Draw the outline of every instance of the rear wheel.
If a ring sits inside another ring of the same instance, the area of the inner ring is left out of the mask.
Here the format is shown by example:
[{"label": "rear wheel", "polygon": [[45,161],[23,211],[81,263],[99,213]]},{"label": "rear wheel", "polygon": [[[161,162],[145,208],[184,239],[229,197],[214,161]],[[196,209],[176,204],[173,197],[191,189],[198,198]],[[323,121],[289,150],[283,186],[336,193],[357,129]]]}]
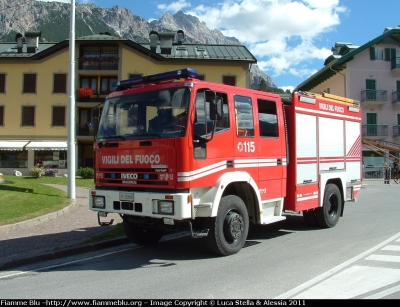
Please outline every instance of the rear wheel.
[{"label": "rear wheel", "polygon": [[234,254],[240,251],[244,244],[248,235],[249,223],[248,211],[242,199],[234,195],[230,195],[222,198],[219,205],[217,217],[208,219],[207,221],[209,230],[209,234],[205,239],[209,249],[219,255],[226,256]]},{"label": "rear wheel", "polygon": [[163,236],[164,235],[164,231],[157,229],[146,228],[140,227],[130,222],[125,218],[123,220],[123,225],[125,233],[130,241],[136,244],[143,245],[148,245],[157,243]]},{"label": "rear wheel", "polygon": [[315,209],[315,214],[318,225],[322,228],[330,228],[335,226],[338,222],[341,213],[342,207],[342,199],[341,194],[338,187],[334,184],[327,184],[325,188],[323,203],[323,207]]}]

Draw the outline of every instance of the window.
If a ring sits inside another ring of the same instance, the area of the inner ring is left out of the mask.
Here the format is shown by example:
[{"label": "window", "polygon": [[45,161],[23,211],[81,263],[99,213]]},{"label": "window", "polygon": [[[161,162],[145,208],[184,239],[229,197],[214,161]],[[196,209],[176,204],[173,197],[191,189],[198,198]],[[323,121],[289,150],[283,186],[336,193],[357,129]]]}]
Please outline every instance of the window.
[{"label": "window", "polygon": [[205,80],[205,75],[201,75],[199,74],[196,78],[200,80],[204,80],[203,81]]},{"label": "window", "polygon": [[[210,104],[209,102],[215,99],[214,92],[207,91],[204,100],[204,91],[198,91],[196,98],[196,119],[194,127],[194,131],[195,135],[200,136],[212,133],[213,122],[210,118]],[[221,100],[223,104],[223,117],[215,122],[215,134],[230,127],[229,120],[229,113],[227,93],[216,92],[217,100]],[[206,101],[206,108],[204,105],[204,101]]]},{"label": "window", "polygon": [[35,106],[23,106],[22,109],[22,126],[34,126],[35,124]]},{"label": "window", "polygon": [[106,95],[115,90],[115,88],[112,84],[117,81],[117,78],[115,77],[101,77],[101,83],[100,94],[105,95]]},{"label": "window", "polygon": [[4,111],[5,107],[4,106],[0,106],[0,126],[4,126]]},{"label": "window", "polygon": [[66,169],[67,167],[67,151],[65,150],[58,151],[46,150],[35,150],[34,157],[34,165],[40,164],[44,166],[45,167],[53,168]]},{"label": "window", "polygon": [[97,94],[98,93],[97,78],[98,77],[82,77],[81,79],[81,83],[80,88],[84,88],[88,87],[92,89],[93,90],[93,94]]},{"label": "window", "polygon": [[383,60],[384,58],[384,49],[378,48],[376,48],[375,51],[375,60]]},{"label": "window", "polygon": [[243,137],[254,136],[254,125],[253,116],[252,101],[250,97],[238,95],[235,95],[234,98],[235,103],[236,123],[236,132],[237,136]]},{"label": "window", "polygon": [[236,76],[223,76],[223,81],[222,83],[227,85],[231,85],[235,86],[236,84]]},{"label": "window", "polygon": [[367,117],[367,136],[377,136],[378,134],[377,117],[377,113],[366,113]]},{"label": "window", "polygon": [[6,74],[2,73],[0,73],[0,93],[5,93],[5,78]]},{"label": "window", "polygon": [[0,167],[3,168],[27,168],[28,166],[28,159],[27,150],[19,151],[4,150],[0,150]]},{"label": "window", "polygon": [[370,50],[370,58],[372,61],[377,60],[384,60],[385,50],[383,48],[379,48],[371,47]]},{"label": "window", "polygon": [[55,93],[59,93],[66,94],[67,92],[67,74],[62,73],[64,74],[56,73],[58,74],[54,74],[53,92]]},{"label": "window", "polygon": [[371,100],[375,101],[377,99],[376,84],[376,80],[374,79],[366,79],[366,100]]},{"label": "window", "polygon": [[259,117],[260,137],[278,137],[277,109],[275,101],[272,101],[257,99]]},{"label": "window", "polygon": [[52,126],[65,126],[65,122],[66,107],[64,106],[53,106],[52,119]]},{"label": "window", "polygon": [[36,74],[30,73],[25,73],[23,77],[23,93],[36,93]]}]

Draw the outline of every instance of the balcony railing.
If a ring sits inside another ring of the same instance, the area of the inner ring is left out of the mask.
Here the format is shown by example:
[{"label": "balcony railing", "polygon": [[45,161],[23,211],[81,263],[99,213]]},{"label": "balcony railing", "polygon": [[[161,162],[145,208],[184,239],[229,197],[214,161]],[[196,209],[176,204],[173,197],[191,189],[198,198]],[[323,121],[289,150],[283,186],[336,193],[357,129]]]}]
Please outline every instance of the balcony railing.
[{"label": "balcony railing", "polygon": [[105,98],[108,94],[109,93],[102,93],[104,92],[99,93],[95,93],[89,96],[80,96],[79,94],[79,90],[77,90],[76,93],[76,102],[81,103],[89,103],[104,102]]},{"label": "balcony railing", "polygon": [[392,104],[399,104],[400,102],[400,91],[394,91],[396,92],[392,92]]},{"label": "balcony railing", "polygon": [[119,59],[117,57],[113,56],[103,56],[93,55],[91,56],[83,56],[78,59],[79,61],[79,70],[118,70],[118,63]]},{"label": "balcony railing", "polygon": [[362,136],[365,137],[369,137],[376,138],[374,137],[380,138],[384,138],[388,137],[388,125],[363,125],[362,128]]},{"label": "balcony railing", "polygon": [[361,92],[361,102],[369,101],[372,102],[378,102],[376,103],[383,102],[387,103],[387,91],[385,90],[364,90],[362,91]]},{"label": "balcony railing", "polygon": [[89,122],[90,123],[78,124],[77,123],[76,131],[76,135],[79,136],[92,136],[94,135],[93,124]]},{"label": "balcony railing", "polygon": [[392,73],[395,69],[396,74],[400,69],[400,57],[395,57],[391,59],[391,67]]}]

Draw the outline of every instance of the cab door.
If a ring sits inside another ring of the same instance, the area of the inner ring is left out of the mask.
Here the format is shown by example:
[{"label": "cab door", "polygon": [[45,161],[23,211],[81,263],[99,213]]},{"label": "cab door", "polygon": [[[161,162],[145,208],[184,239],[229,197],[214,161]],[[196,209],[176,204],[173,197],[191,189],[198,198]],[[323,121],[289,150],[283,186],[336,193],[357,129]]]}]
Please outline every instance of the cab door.
[{"label": "cab door", "polygon": [[234,150],[235,156],[234,167],[236,171],[244,171],[250,174],[253,179],[257,182],[259,177],[258,164],[258,155],[254,125],[254,101],[252,96],[245,93],[243,94],[237,94],[233,95],[234,104],[235,128],[234,126],[235,140]]},{"label": "cab door", "polygon": [[280,106],[280,101],[273,97],[257,97],[256,106],[256,115],[257,123],[255,131],[255,136],[257,140],[257,153],[259,161],[259,187],[262,200],[280,198],[286,194],[286,142],[282,110]]}]

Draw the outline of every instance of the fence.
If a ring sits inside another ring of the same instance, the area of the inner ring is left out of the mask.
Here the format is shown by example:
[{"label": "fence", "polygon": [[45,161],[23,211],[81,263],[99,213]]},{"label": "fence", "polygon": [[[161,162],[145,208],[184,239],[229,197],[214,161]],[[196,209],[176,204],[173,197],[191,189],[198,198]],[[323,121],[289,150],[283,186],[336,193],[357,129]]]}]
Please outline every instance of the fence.
[{"label": "fence", "polygon": [[392,174],[392,169],[391,167],[379,166],[368,166],[363,168],[363,176],[364,180],[380,180],[384,181],[385,177],[385,175],[387,176],[389,175],[388,179],[393,179],[397,181],[398,175],[400,175],[400,171],[399,174]]}]

